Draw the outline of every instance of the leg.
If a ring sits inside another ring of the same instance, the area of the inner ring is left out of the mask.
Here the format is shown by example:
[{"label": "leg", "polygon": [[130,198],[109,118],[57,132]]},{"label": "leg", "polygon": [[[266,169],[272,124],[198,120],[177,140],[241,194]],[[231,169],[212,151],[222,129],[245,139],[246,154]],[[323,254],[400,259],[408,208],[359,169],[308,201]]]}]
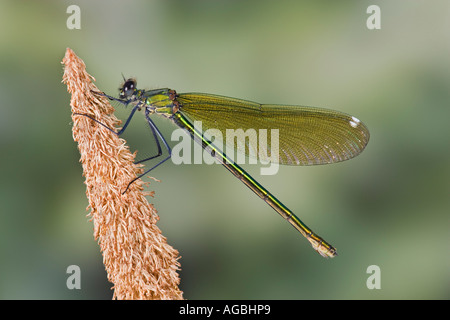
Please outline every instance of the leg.
[{"label": "leg", "polygon": [[158,137],[159,137],[168,151],[169,155],[158,163],[137,177],[135,178],[128,184],[126,190],[121,194],[125,194],[131,184],[137,180],[141,178],[154,169],[166,161],[171,158],[171,156],[172,152],[170,147],[164,138],[159,130],[150,118],[148,110],[146,110],[146,118],[151,129],[154,135],[158,145],[158,155],[142,160],[136,163],[139,163],[150,160],[159,156],[162,154],[160,145],[158,141]]},{"label": "leg", "polygon": [[104,93],[99,91],[95,91],[91,90],[92,93],[106,97],[111,100],[113,101],[117,101],[125,105],[125,106],[129,104],[131,102],[130,100],[126,100],[113,97],[108,95]]},{"label": "leg", "polygon": [[[135,113],[140,107],[141,103],[138,103],[132,110],[130,114],[125,123],[125,124],[119,132],[117,132],[99,121],[95,119],[91,116],[86,114],[78,113],[73,113],[76,115],[80,115],[85,116],[96,122],[112,132],[120,136],[125,130],[128,126],[131,120]],[[123,101],[118,99],[113,98],[114,100],[119,101],[123,103]],[[110,98],[109,96],[105,95],[106,97]]]},{"label": "leg", "polygon": [[[121,130],[116,134],[120,136],[125,130],[129,124],[131,120],[131,119],[137,110],[140,109],[142,102],[138,102],[135,107],[134,106],[130,114]],[[126,106],[132,101],[130,100],[124,100],[112,97],[102,92],[98,92],[90,90],[93,92],[93,93],[104,96],[113,101],[117,101],[121,103],[125,106]],[[94,120],[99,123],[105,127],[107,127],[95,119],[92,120]],[[88,117],[92,119],[89,115]]]},{"label": "leg", "polygon": [[[156,130],[155,129],[156,126],[152,125],[153,123],[154,122],[149,122],[149,112],[146,108],[146,118],[148,122],[154,138],[156,142],[158,150],[158,151],[157,155],[135,162],[135,164],[136,164],[148,161],[158,157],[162,155],[162,151],[157,134]],[[167,149],[170,150],[170,149],[171,148]]]},{"label": "leg", "polygon": [[119,134],[116,131],[110,128],[104,124],[97,120],[91,116],[86,114],[78,113],[72,113],[75,115],[79,115],[84,116],[91,119],[92,120],[96,122],[104,127],[115,134]]}]

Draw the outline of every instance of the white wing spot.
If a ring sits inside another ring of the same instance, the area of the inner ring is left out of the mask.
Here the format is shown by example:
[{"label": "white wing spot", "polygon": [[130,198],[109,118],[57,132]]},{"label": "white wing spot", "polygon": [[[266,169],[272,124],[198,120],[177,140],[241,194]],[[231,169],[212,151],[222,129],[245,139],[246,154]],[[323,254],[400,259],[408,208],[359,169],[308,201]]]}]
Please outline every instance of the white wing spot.
[{"label": "white wing spot", "polygon": [[359,125],[360,121],[360,120],[352,116],[352,120],[349,121],[350,125],[354,128],[355,128]]}]

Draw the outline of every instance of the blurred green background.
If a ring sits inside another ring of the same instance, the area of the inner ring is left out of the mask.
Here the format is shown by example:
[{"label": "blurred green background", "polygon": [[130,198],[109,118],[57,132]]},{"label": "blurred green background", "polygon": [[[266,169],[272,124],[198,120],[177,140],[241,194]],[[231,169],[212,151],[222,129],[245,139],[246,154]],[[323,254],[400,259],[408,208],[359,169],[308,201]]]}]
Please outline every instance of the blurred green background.
[{"label": "blurred green background", "polygon": [[[320,235],[337,247],[339,256],[331,260],[322,259],[294,229],[221,166],[166,164],[151,173],[162,182],[148,186],[157,193],[153,202],[160,214],[159,228],[181,255],[181,287],[187,299],[450,299],[449,221],[450,159],[450,4],[447,0],[419,1],[180,1],[0,1],[0,145],[1,149],[0,218],[0,299],[110,299],[112,295],[97,242],[93,239],[93,224],[85,217],[87,202],[78,151],[71,132],[70,96],[62,82],[62,59],[68,46],[84,60],[98,87],[114,96],[123,75],[136,77],[141,88],[169,87],[181,92],[206,92],[267,103],[311,105],[336,109],[356,116],[368,126],[372,137],[366,150],[354,160],[328,166],[306,167],[282,167],[276,176],[259,176],[259,166],[243,166]],[[66,268],[73,263],[81,268],[81,290],[66,289]],[[373,3],[381,7],[381,30],[368,30],[366,8]],[[81,8],[81,30],[68,30],[66,8],[73,3]],[[381,270],[381,290],[369,290],[366,285],[368,266],[377,265]],[[146,141],[152,151],[149,132],[134,130],[127,138],[130,144]],[[168,121],[156,120],[167,137],[175,127]]]}]

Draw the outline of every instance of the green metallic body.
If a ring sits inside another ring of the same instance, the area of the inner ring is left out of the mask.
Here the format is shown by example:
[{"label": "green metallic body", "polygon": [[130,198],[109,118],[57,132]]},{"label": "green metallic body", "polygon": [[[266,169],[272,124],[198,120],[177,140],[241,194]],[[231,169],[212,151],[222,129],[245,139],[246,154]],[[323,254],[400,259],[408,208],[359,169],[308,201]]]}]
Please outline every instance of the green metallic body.
[{"label": "green metallic body", "polygon": [[[367,144],[369,139],[369,132],[366,126],[356,118],[340,112],[326,109],[299,106],[265,105],[249,101],[202,93],[188,93],[178,94],[172,89],[138,90],[133,87],[130,100],[133,104],[138,105],[140,110],[145,108],[150,114],[157,114],[165,116],[187,131],[193,139],[201,144],[203,148],[208,150],[219,162],[278,213],[284,218],[308,240],[316,251],[324,257],[333,257],[337,255],[336,249],[306,226],[297,216],[224,153],[212,143],[193,125],[193,121],[202,121],[203,129],[215,128],[224,133],[228,129],[279,129],[279,147],[281,151],[278,156],[277,163],[289,165],[309,165],[333,163],[353,158],[361,152]],[[248,141],[249,148],[242,150],[248,156],[250,147],[256,141]],[[270,154],[272,140],[269,141],[268,149]]]}]

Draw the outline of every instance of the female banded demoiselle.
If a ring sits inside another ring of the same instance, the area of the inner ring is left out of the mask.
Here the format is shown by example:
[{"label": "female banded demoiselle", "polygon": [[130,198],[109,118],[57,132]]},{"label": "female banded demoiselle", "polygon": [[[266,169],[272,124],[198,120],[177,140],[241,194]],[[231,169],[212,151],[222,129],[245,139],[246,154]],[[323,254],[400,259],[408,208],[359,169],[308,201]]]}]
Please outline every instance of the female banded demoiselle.
[{"label": "female banded demoiselle", "polygon": [[[119,89],[119,99],[100,92],[93,92],[125,105],[134,107],[121,130],[117,132],[98,121],[89,115],[83,114],[120,136],[125,130],[136,111],[144,111],[146,119],[156,141],[158,151],[157,155],[138,161],[139,163],[153,159],[162,155],[160,139],[170,154],[129,183],[125,192],[132,183],[169,159],[172,154],[171,149],[150,116],[154,114],[162,115],[171,120],[185,131],[226,168],[284,218],[307,239],[315,250],[324,257],[333,257],[337,255],[336,249],[308,227],[290,210],[237,164],[210,140],[204,137],[203,132],[194,126],[194,122],[201,121],[203,131],[210,129],[219,130],[225,137],[227,129],[256,129],[278,130],[278,139],[268,139],[264,152],[256,153],[251,151],[259,147],[254,139],[247,139],[241,149],[244,154],[286,165],[313,165],[339,162],[355,157],[363,151],[369,140],[369,129],[357,118],[337,111],[312,107],[281,105],[261,104],[249,101],[204,93],[179,93],[168,88],[149,90],[136,89],[136,79],[127,79]],[[278,155],[275,159],[271,156],[277,142]]]}]

